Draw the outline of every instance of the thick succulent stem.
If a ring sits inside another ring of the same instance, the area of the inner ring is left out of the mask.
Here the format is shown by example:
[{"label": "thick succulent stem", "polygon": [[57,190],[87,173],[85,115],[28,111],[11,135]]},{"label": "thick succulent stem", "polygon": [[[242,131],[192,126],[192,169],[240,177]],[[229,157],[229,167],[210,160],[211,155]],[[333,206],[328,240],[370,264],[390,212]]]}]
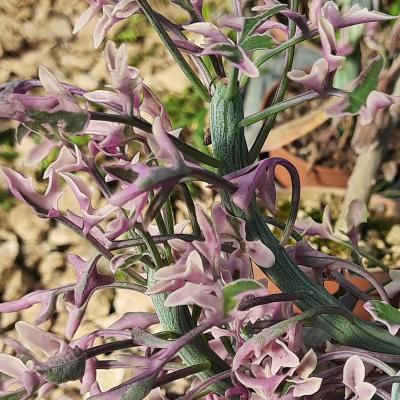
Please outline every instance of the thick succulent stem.
[{"label": "thick succulent stem", "polygon": [[[179,355],[187,366],[191,366],[208,362],[212,363],[210,369],[196,374],[201,379],[206,379],[229,369],[228,365],[212,351],[207,342],[203,336],[199,336],[190,343],[180,350]],[[161,324],[164,330],[175,333],[179,337],[190,331],[195,326],[187,306],[173,307],[165,307],[165,301],[168,294],[163,293],[152,295],[152,301]],[[219,381],[213,385],[213,390],[221,394],[230,387],[229,381]],[[155,270],[149,270],[148,275],[148,282],[149,286],[154,283],[153,274]]]},{"label": "thick succulent stem", "polygon": [[[305,275],[297,265],[293,262],[268,228],[260,211],[254,202],[247,214],[234,205],[231,196],[222,194],[222,201],[225,207],[234,215],[247,219],[247,233],[252,238],[258,238],[274,253],[276,261],[274,266],[263,271],[283,292],[292,293],[307,293],[302,300],[296,303],[303,311],[319,305],[331,305],[340,306],[339,302],[322,287],[318,286]],[[224,175],[248,166],[248,156],[243,131],[239,124],[243,117],[242,102],[239,91],[236,92],[236,96],[229,100],[225,98],[226,86],[222,81],[217,84],[216,90],[210,105],[210,123],[213,147],[215,156],[226,162],[226,167],[220,169],[219,174]],[[339,342],[345,344],[364,349],[373,349],[380,352],[394,354],[400,354],[400,338],[391,336],[388,332],[373,325],[355,318],[352,323],[340,315],[321,315],[318,319],[323,329]]]}]

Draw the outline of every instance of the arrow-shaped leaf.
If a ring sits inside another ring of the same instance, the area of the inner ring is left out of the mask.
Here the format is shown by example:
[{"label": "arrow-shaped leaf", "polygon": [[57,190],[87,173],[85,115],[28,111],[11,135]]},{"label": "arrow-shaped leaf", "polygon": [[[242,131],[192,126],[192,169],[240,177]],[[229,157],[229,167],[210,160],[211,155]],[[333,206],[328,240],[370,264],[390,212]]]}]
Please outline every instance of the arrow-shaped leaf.
[{"label": "arrow-shaped leaf", "polygon": [[224,310],[224,314],[228,315],[230,311],[234,310],[237,307],[240,300],[238,296],[246,293],[247,292],[253,292],[257,290],[263,289],[263,285],[256,281],[248,279],[242,279],[235,281],[228,284],[223,288]]},{"label": "arrow-shaped leaf", "polygon": [[354,89],[347,95],[348,97],[349,104],[345,111],[355,115],[359,111],[361,107],[365,105],[369,94],[378,87],[379,80],[379,76],[383,67],[384,62],[382,56],[376,56],[371,62],[366,69],[362,72],[360,76],[357,80]]},{"label": "arrow-shaped leaf", "polygon": [[400,310],[394,307],[389,304],[382,301],[376,300],[372,300],[364,304],[364,308],[370,313],[375,321],[381,322],[387,326],[389,331],[391,335],[395,335],[400,328]]},{"label": "arrow-shaped leaf", "polygon": [[242,33],[241,40],[240,44],[242,44],[248,37],[254,33],[256,29],[262,25],[265,21],[287,8],[287,6],[282,4],[277,4],[268,10],[260,14],[256,15],[252,17],[245,18]]}]

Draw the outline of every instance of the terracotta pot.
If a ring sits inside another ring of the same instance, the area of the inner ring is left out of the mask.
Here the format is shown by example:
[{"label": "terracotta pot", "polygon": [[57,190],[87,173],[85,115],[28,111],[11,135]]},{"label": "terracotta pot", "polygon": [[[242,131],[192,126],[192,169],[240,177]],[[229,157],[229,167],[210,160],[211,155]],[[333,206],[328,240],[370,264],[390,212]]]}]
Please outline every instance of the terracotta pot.
[{"label": "terracotta pot", "polygon": [[[254,275],[254,279],[259,280],[267,280],[267,285],[269,293],[281,293],[281,291],[273,282],[269,280],[261,270],[256,266],[253,267]],[[356,275],[351,274],[346,274],[346,279],[355,286],[362,291],[368,290],[371,286],[368,281],[361,277]],[[359,300],[353,312],[355,315],[364,320],[370,320],[371,318],[370,314],[363,308],[363,302]],[[380,270],[373,270],[372,273],[378,282],[382,283],[390,279],[389,274]],[[335,281],[325,281],[325,287],[329,293],[333,294],[337,292],[339,288],[339,284]],[[296,306],[294,311],[299,312]]]},{"label": "terracotta pot", "polygon": [[[270,152],[270,157],[281,157],[286,159],[292,163],[296,168],[299,174],[302,187],[307,186],[316,186],[331,187],[346,188],[349,177],[347,173],[339,169],[330,168],[317,165],[313,166],[311,170],[306,161],[292,154],[285,149],[281,148]],[[276,168],[275,175],[277,180],[283,187],[291,187],[291,182],[290,177],[287,171],[283,167],[279,166]]]}]

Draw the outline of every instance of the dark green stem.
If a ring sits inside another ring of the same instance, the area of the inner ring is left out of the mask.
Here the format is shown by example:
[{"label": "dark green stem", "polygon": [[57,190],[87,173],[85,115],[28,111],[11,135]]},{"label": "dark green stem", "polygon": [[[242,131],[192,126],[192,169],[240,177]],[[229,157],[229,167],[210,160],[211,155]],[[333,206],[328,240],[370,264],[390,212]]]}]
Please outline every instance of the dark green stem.
[{"label": "dark green stem", "polygon": [[172,40],[146,0],[137,0],[137,2],[140,6],[143,12],[146,16],[163,43],[179,66],[183,72],[190,81],[197,92],[204,101],[209,102],[210,100],[210,96],[206,87],[202,83],[198,77],[194,72],[188,63],[182,55]]},{"label": "dark green stem", "polygon": [[[256,123],[269,117],[273,116],[286,109],[291,108],[303,103],[320,97],[320,95],[312,91],[310,91],[272,105],[261,111],[244,118],[240,121],[240,126],[245,127]],[[264,144],[265,140],[264,138],[258,139],[261,136],[258,136],[255,143],[258,141],[261,143],[261,139],[263,139],[262,144]],[[254,144],[252,148],[255,148],[255,144]],[[257,154],[258,156],[259,150]],[[259,145],[256,146],[259,147]]]},{"label": "dark green stem", "polygon": [[[90,112],[90,118],[93,120],[99,120],[119,123],[135,127],[148,133],[152,133],[152,125],[148,122],[138,117],[98,112]],[[223,166],[223,162],[207,154],[200,151],[184,142],[178,138],[168,133],[169,138],[178,149],[185,155],[192,159],[216,168]]]},{"label": "dark green stem", "polygon": [[[254,200],[250,211],[247,215],[233,203],[232,196],[221,193],[222,201],[225,207],[235,216],[247,219],[247,230],[249,239],[259,238],[273,253],[275,257],[275,264],[269,268],[262,268],[263,272],[285,293],[307,293],[302,300],[295,303],[304,311],[317,306],[326,306],[330,305],[344,307],[322,287],[318,286],[304,274],[300,268],[295,264],[267,226],[264,218]],[[213,147],[215,155],[225,161],[228,167],[219,170],[220,175],[224,175],[236,171],[249,165],[244,140],[243,132],[239,125],[242,100],[239,94],[229,102],[225,100],[226,87],[220,82],[217,87],[214,97],[211,103],[210,120]],[[318,317],[318,321],[326,332],[339,342],[364,349],[373,349],[380,352],[392,354],[400,354],[400,338],[392,336],[386,331],[370,323],[362,321],[356,318],[351,322],[339,315],[322,315]]]},{"label": "dark green stem", "polygon": [[228,100],[232,99],[235,95],[237,90],[238,90],[238,81],[237,83],[238,77],[238,69],[235,67],[233,65],[229,75],[228,88],[227,86],[226,99]]},{"label": "dark green stem", "polygon": [[193,199],[186,184],[183,183],[179,185],[179,186],[181,190],[188,212],[192,227],[193,234],[196,236],[200,236],[201,234],[201,230],[197,220],[195,206],[193,200]]},{"label": "dark green stem", "polygon": [[[273,104],[280,103],[284,98],[288,84],[288,78],[287,74],[291,71],[293,64],[295,52],[295,44],[287,50],[283,69],[278,88],[273,100]],[[269,117],[267,121],[264,122],[249,153],[249,161],[253,162],[257,159],[265,141],[266,140],[271,129],[274,126],[277,114],[274,114]],[[296,25],[294,21],[290,20],[289,25],[289,36],[288,41],[294,37],[296,30]],[[299,5],[299,0],[291,0],[291,10],[297,12]]]}]

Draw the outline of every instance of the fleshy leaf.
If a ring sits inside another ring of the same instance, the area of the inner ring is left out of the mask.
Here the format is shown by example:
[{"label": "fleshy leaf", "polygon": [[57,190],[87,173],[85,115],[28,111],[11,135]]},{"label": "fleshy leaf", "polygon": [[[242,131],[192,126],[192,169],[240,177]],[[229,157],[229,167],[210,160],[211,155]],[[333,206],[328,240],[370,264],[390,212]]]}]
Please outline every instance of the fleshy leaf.
[{"label": "fleshy leaf", "polygon": [[242,40],[241,46],[244,50],[249,51],[251,51],[259,49],[269,49],[273,48],[276,44],[274,40],[270,35],[264,34],[257,34],[257,33],[247,37],[243,42]]},{"label": "fleshy leaf", "polygon": [[42,111],[30,110],[26,114],[34,121],[33,125],[41,124],[47,124],[51,126],[56,126],[61,123],[65,123],[64,124],[63,128],[65,132],[72,134],[78,134],[83,132],[85,128],[88,121],[88,115],[83,112],[77,112],[59,111],[52,113]]},{"label": "fleshy leaf", "polygon": [[227,315],[231,311],[235,309],[239,302],[239,301],[236,297],[247,292],[253,292],[256,290],[264,289],[263,285],[256,281],[248,279],[242,279],[230,283],[226,285],[223,289],[224,309],[224,314]]},{"label": "fleshy leaf", "polygon": [[273,16],[277,14],[287,8],[287,6],[282,4],[277,4],[266,11],[262,13],[252,17],[246,18],[244,23],[242,32],[241,43],[245,41],[251,34],[255,32],[255,30],[267,20]]},{"label": "fleshy leaf", "polygon": [[137,345],[150,347],[157,348],[167,348],[170,344],[170,342],[166,340],[160,338],[150,333],[143,329],[139,328],[134,328],[131,332],[133,342]]},{"label": "fleshy leaf", "polygon": [[366,103],[368,97],[371,92],[377,88],[379,81],[379,75],[383,67],[384,62],[382,56],[376,56],[371,62],[367,68],[360,76],[357,82],[355,88],[347,96],[349,104],[345,111],[349,113],[357,113]]},{"label": "fleshy leaf", "polygon": [[136,382],[129,386],[129,389],[125,392],[121,398],[121,400],[141,400],[145,398],[150,393],[153,388],[155,383],[156,377],[150,377],[150,378]]},{"label": "fleshy leaf", "polygon": [[382,301],[376,300],[372,300],[364,304],[364,308],[371,314],[375,321],[381,322],[387,326],[389,331],[391,335],[396,335],[396,334],[400,328],[400,310],[394,307],[389,304]]},{"label": "fleshy leaf", "polygon": [[78,347],[72,349],[68,349],[66,352],[54,357],[49,358],[46,363],[37,366],[36,369],[48,382],[61,383],[77,380],[83,377],[85,370],[85,366],[86,356],[84,351]]}]

